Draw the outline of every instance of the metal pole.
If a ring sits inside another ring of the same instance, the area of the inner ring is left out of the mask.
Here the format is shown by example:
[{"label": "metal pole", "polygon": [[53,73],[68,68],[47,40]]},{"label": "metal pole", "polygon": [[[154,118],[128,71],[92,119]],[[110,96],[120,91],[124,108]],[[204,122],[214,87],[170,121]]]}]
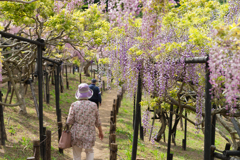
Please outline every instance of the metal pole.
[{"label": "metal pole", "polygon": [[[59,127],[58,128],[58,142],[60,140],[62,132],[62,125]],[[59,117],[61,117],[61,109],[58,110]],[[60,149],[59,147],[59,153],[63,154],[63,149]],[[62,122],[63,121],[58,121],[58,125],[59,123],[62,124]]]},{"label": "metal pole", "polygon": [[[212,122],[212,124],[211,137],[212,135],[211,140],[211,145],[215,145],[215,133],[216,119],[216,115],[213,115]],[[216,105],[214,104],[213,103],[213,108],[216,109]]]},{"label": "metal pole", "polygon": [[185,120],[185,124],[184,128],[185,126],[184,133],[183,146],[183,150],[186,150],[186,146],[187,138],[186,140],[187,136],[187,118],[186,120],[187,116],[187,112],[185,108],[185,118],[186,116]]},{"label": "metal pole", "polygon": [[75,65],[73,63],[73,74],[75,74]]},{"label": "metal pole", "polygon": [[[61,122],[61,113],[59,101],[60,100],[60,96],[59,85],[60,87],[59,79],[60,75],[59,77],[60,73],[60,65],[57,65],[57,74],[55,76],[55,87],[56,103],[56,110],[57,118],[57,122]],[[58,132],[58,136],[60,140],[61,134],[61,132]],[[61,149],[58,150],[60,151],[58,152],[63,153],[63,150]]]},{"label": "metal pole", "polygon": [[205,93],[205,125],[204,142],[204,160],[210,160],[211,158],[211,151],[210,149],[212,140],[211,142],[211,97],[210,93],[211,85],[209,81],[210,79],[210,73],[208,69],[208,63],[206,63],[206,67],[205,69],[206,75],[205,80],[206,78]]},{"label": "metal pole", "polygon": [[97,72],[99,75],[99,70],[98,61],[97,62]]},{"label": "metal pole", "polygon": [[[42,64],[42,46],[40,45],[38,45],[38,58],[37,62],[38,60],[37,66],[38,72],[37,70],[38,74],[38,87],[39,103],[39,127],[40,133],[39,131],[40,137],[40,141],[41,143],[44,139],[43,135],[44,137],[43,128],[43,97],[42,92],[43,94],[42,87],[43,89],[42,83],[43,79]],[[40,146],[41,149],[42,147],[42,152],[41,154],[42,160],[45,156],[45,151],[43,149],[44,146],[43,142]],[[44,43],[44,40],[40,39],[36,40],[41,43]]]},{"label": "metal pole", "polygon": [[140,71],[139,73],[138,80],[137,98],[136,107],[136,112],[134,126],[134,133],[133,140],[132,151],[132,155],[131,160],[136,160],[137,149],[138,137],[138,132],[139,124],[140,120],[139,122],[140,114],[140,105],[142,93],[142,83],[140,75]]},{"label": "metal pole", "polygon": [[135,107],[136,109],[135,102],[135,97],[136,97],[134,92],[134,102],[133,107],[134,105],[133,112],[133,128],[134,130],[135,118]]},{"label": "metal pole", "polygon": [[67,70],[67,64],[65,65],[66,71],[66,88],[69,89],[68,81]]},{"label": "metal pole", "polygon": [[37,41],[28,39],[23,37],[18,36],[8,33],[1,31],[0,32],[0,33],[2,36],[3,37],[17,39],[19,40],[28,42],[34,44],[38,45],[40,47],[41,46],[45,46],[44,41],[45,40],[40,40],[38,39]]},{"label": "metal pole", "polygon": [[42,59],[46,60],[55,64],[60,65],[62,64],[62,61],[58,62],[52,59],[46,57],[42,57]]},{"label": "metal pole", "polygon": [[62,69],[60,64],[59,67],[59,75],[60,81],[59,86],[60,84],[59,88],[60,86],[61,93],[63,93],[63,84],[62,80],[63,82],[62,75]]},{"label": "metal pole", "polygon": [[171,141],[171,137],[172,123],[172,118],[173,106],[171,103],[170,109],[170,113],[169,124],[169,128],[168,141],[167,156],[167,160],[171,160],[172,159],[172,155],[170,155]]},{"label": "metal pole", "polygon": [[108,0],[106,0],[106,9],[105,7],[107,13],[108,11]]},{"label": "metal pole", "polygon": [[46,86],[47,94],[47,98],[46,103],[49,104],[50,98],[49,89],[49,85],[48,72],[46,72]]},{"label": "metal pole", "polygon": [[[0,136],[1,140],[1,145],[5,146],[5,137],[4,124],[4,120],[3,107],[4,106],[0,105],[0,115],[1,129],[1,138]],[[2,103],[2,97],[3,95],[0,89],[0,100]]]},{"label": "metal pole", "polygon": [[57,122],[60,122],[61,121],[61,117],[59,116],[58,111],[60,109],[59,100],[60,96],[59,91],[59,85],[60,87],[59,78],[60,67],[61,66],[57,65],[57,75],[55,75],[55,88],[56,102],[56,110],[57,118]]},{"label": "metal pole", "polygon": [[140,139],[144,141],[143,129],[141,115],[141,106],[140,104],[140,109],[139,118],[140,124],[139,122],[140,132]]}]

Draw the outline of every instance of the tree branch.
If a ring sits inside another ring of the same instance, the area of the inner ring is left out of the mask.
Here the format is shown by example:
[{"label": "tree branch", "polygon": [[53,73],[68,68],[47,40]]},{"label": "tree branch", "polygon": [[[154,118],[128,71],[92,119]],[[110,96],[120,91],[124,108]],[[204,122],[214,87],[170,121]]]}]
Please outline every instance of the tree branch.
[{"label": "tree branch", "polygon": [[4,1],[15,2],[26,4],[29,4],[38,0],[27,1],[17,0],[0,0],[0,1]]}]

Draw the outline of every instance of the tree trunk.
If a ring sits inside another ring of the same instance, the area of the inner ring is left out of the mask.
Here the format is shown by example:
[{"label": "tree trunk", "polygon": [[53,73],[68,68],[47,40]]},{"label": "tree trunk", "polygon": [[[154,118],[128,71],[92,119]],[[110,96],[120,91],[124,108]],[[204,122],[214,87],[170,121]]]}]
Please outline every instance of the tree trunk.
[{"label": "tree trunk", "polygon": [[24,94],[24,89],[23,85],[22,88],[20,83],[20,93],[18,90],[15,82],[13,78],[13,74],[9,67],[9,64],[8,63],[4,63],[5,66],[7,70],[9,78],[10,78],[10,81],[13,86],[13,88],[15,91],[16,96],[19,103],[21,103],[20,108],[20,113],[26,114],[27,113],[25,105],[24,95],[25,93]]},{"label": "tree trunk", "polygon": [[24,90],[25,92],[23,84],[20,83],[20,87],[19,96],[22,102],[21,106],[20,104],[20,109],[19,113],[23,114],[27,114],[26,107],[25,98],[24,97],[25,93]]},{"label": "tree trunk", "polygon": [[91,64],[91,62],[89,60],[86,65],[85,65],[83,69],[84,69],[84,72],[85,76],[90,77],[89,70],[88,69]]},{"label": "tree trunk", "polygon": [[[179,111],[179,106],[176,110],[176,114],[177,113],[175,118],[175,122],[171,132],[172,134],[172,144],[173,142],[176,147],[176,142],[175,141],[176,137],[176,133],[178,122],[179,124],[180,117],[177,115]],[[182,114],[181,110],[180,113],[181,114]]]},{"label": "tree trunk", "polygon": [[161,140],[163,134],[165,134],[166,124],[166,118],[164,114],[163,115],[163,111],[162,113],[158,113],[158,115],[160,118],[160,120],[162,124],[157,136],[158,137],[154,140],[158,142]]}]

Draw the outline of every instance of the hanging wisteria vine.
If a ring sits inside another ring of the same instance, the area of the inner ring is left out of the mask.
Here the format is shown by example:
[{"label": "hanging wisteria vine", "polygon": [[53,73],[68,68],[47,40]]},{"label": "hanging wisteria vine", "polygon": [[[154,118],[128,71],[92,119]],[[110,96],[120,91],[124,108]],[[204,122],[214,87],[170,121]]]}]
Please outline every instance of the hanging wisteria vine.
[{"label": "hanging wisteria vine", "polygon": [[[127,91],[132,95],[136,92],[138,74],[140,71],[143,82],[143,88],[150,96],[159,97],[158,105],[164,102],[171,103],[175,100],[184,104],[190,110],[197,113],[196,119],[196,123],[200,124],[203,114],[205,79],[205,65],[199,64],[185,64],[184,59],[188,57],[200,57],[209,55],[209,66],[211,79],[210,81],[213,87],[211,91],[212,95],[212,100],[217,104],[223,105],[229,111],[233,111],[238,101],[239,91],[239,59],[239,26],[235,24],[239,22],[240,1],[231,0],[227,3],[221,4],[215,1],[198,0],[194,1],[182,0],[179,5],[174,1],[164,1],[152,0],[142,1],[134,0],[130,1],[122,0],[111,0],[108,5],[109,15],[113,30],[117,27],[119,33],[116,32],[115,39],[111,41],[106,49],[110,62],[111,69],[113,74],[116,79],[116,84],[125,83]],[[196,93],[196,98],[192,98],[194,102],[190,102],[183,100],[177,93],[183,90],[186,96],[190,92]],[[143,118],[146,123],[145,128],[148,129],[147,112]],[[193,107],[187,106],[190,103]],[[184,86],[181,90],[181,85]],[[232,36],[234,33],[236,37]]]}]

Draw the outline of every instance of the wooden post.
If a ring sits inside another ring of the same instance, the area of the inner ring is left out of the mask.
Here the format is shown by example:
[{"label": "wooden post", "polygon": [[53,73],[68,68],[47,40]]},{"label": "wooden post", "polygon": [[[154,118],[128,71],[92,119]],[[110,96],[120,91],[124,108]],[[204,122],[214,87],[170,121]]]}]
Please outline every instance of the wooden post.
[{"label": "wooden post", "polygon": [[116,106],[117,110],[117,114],[118,114],[120,106],[120,95],[118,93],[117,97]]},{"label": "wooden post", "polygon": [[48,130],[46,132],[46,138],[47,136],[46,143],[46,160],[51,160],[51,132],[52,131]]},{"label": "wooden post", "polygon": [[[59,128],[58,133],[58,143],[61,137],[62,129],[62,122],[58,122],[58,130]],[[59,147],[59,152],[62,153],[63,153],[63,149],[60,149]]]},{"label": "wooden post", "polygon": [[122,98],[121,99],[121,94],[116,95],[119,97],[119,101],[118,108],[122,107],[121,106],[121,102]]},{"label": "wooden post", "polygon": [[105,92],[105,81],[103,81],[103,89]]},{"label": "wooden post", "polygon": [[[40,147],[40,153],[45,157],[42,157],[42,159],[46,159],[46,141],[43,142],[39,145],[42,145],[42,147]],[[47,138],[46,133],[46,127],[43,127],[43,140],[45,140]]]},{"label": "wooden post", "polygon": [[111,143],[115,143],[116,141],[116,134],[110,134],[109,139],[109,148],[111,145]]},{"label": "wooden post", "polygon": [[33,151],[35,159],[36,160],[40,160],[40,141],[38,140],[34,140],[33,143]]},{"label": "wooden post", "polygon": [[115,143],[111,143],[110,148],[110,160],[117,160],[117,144]]},{"label": "wooden post", "polygon": [[116,124],[114,124],[110,123],[110,134],[112,134],[116,132]]},{"label": "wooden post", "polygon": [[112,115],[110,118],[110,120],[114,125],[114,117]]},{"label": "wooden post", "polygon": [[[110,111],[110,117],[113,116],[114,116],[113,111]],[[112,122],[114,123],[114,119]]]},{"label": "wooden post", "polygon": [[116,104],[113,104],[113,114],[114,120],[114,124],[116,124]]}]

